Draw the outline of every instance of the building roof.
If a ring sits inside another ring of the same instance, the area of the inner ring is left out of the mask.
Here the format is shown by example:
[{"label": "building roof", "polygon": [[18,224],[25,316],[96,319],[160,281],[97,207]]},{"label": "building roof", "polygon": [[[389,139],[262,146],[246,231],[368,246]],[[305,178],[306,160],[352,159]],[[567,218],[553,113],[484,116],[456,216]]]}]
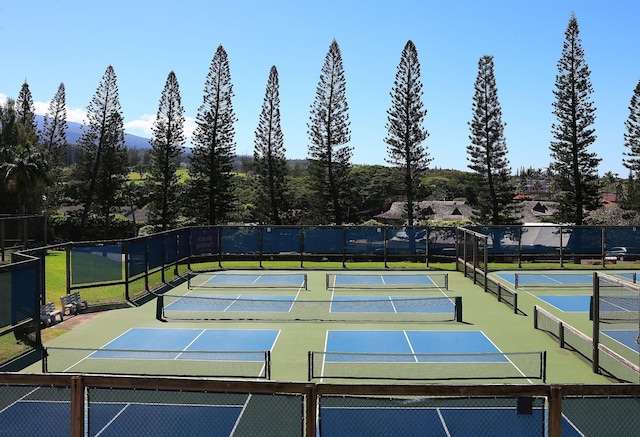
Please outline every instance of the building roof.
[{"label": "building roof", "polygon": [[[472,219],[473,214],[471,205],[464,202],[456,201],[434,201],[420,201],[415,206],[416,217],[420,219],[449,221],[450,220],[459,220]],[[523,223],[540,223],[549,219],[556,209],[554,202],[542,201],[534,201],[529,200],[521,202],[522,209],[521,214]],[[406,216],[405,210],[406,206],[406,202],[393,202],[389,210],[375,216],[375,219],[385,223],[395,223],[404,221]]]}]

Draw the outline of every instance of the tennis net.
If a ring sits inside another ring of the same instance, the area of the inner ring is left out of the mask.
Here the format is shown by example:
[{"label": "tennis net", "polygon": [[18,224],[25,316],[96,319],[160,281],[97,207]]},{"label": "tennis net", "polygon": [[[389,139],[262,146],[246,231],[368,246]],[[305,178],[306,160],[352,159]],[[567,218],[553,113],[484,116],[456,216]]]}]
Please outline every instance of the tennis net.
[{"label": "tennis net", "polygon": [[149,350],[102,348],[98,349],[74,347],[45,347],[42,363],[44,373],[50,372],[61,373],[75,373],[126,374],[145,375],[196,376],[270,379],[271,369],[271,358],[270,351],[219,351],[185,350]]},{"label": "tennis net", "polygon": [[223,273],[216,272],[212,273],[199,273],[189,276],[188,281],[188,289],[201,288],[281,288],[307,289],[307,274],[286,274],[276,273],[260,274],[238,273]]},{"label": "tennis net", "polygon": [[309,381],[320,379],[361,379],[384,380],[473,380],[538,379],[544,382],[546,378],[546,351],[526,352],[496,352],[474,353],[427,354],[369,353],[308,351],[308,375]]},{"label": "tennis net", "polygon": [[514,273],[514,286],[516,289],[524,287],[590,287],[592,283],[592,274],[576,273]]},{"label": "tennis net", "polygon": [[352,274],[330,273],[326,275],[326,289],[330,290],[346,288],[347,289],[362,289],[366,290],[373,289],[411,289],[422,290],[428,288],[434,288],[448,290],[448,274]]},{"label": "tennis net", "polygon": [[259,296],[181,295],[158,295],[157,301],[156,318],[163,321],[182,320],[238,320],[285,321],[352,322],[408,322],[413,323],[462,321],[462,297],[430,296],[335,296],[330,300],[311,300],[296,298],[296,296]]},{"label": "tennis net", "polygon": [[546,332],[557,340],[560,347],[575,352],[593,364],[595,359],[594,372],[603,373],[619,381],[632,382],[638,382],[640,375],[640,366],[604,345],[594,340],[590,337],[546,310],[536,305],[533,312],[534,328]]},{"label": "tennis net", "polygon": [[[621,278],[603,273],[596,273],[593,278],[593,291],[591,307],[592,318],[596,315],[594,313],[597,308],[598,314],[598,321],[613,323],[631,323],[637,328],[640,324],[640,285]],[[598,299],[597,306],[595,306],[593,300]]]}]

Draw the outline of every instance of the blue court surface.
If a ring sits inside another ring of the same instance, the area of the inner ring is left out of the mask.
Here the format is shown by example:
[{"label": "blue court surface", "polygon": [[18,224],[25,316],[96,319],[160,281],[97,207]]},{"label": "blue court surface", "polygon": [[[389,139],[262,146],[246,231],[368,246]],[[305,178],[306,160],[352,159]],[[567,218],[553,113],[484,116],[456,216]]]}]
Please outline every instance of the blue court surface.
[{"label": "blue court surface", "polygon": [[622,330],[602,330],[601,333],[611,338],[617,342],[636,352],[636,353],[640,353],[640,346],[637,342],[639,335],[639,331],[634,329],[628,330],[620,329]]},{"label": "blue court surface", "polygon": [[206,280],[202,285],[213,285],[246,286],[303,286],[305,281],[305,274],[223,274],[217,274]]},{"label": "blue court surface", "polygon": [[[403,359],[413,361],[412,354],[430,354],[429,356],[421,355],[416,357],[420,360],[426,360],[430,362],[446,362],[451,358],[445,355],[438,356],[437,354],[465,354],[500,353],[499,349],[480,331],[406,331],[400,330],[390,331],[355,331],[329,330],[327,334],[325,352],[363,353],[355,359],[364,361],[395,360]],[[497,355],[487,355],[469,356],[468,360],[487,362],[508,362],[507,358],[499,354]],[[328,355],[327,361],[345,359],[339,355]],[[386,356],[382,354],[403,354],[396,356]],[[354,356],[350,354],[349,359],[353,360]],[[365,355],[369,353],[383,355]]]},{"label": "blue court surface", "polygon": [[328,285],[337,287],[342,286],[372,285],[387,286],[392,288],[394,286],[418,285],[423,286],[434,286],[437,284],[427,275],[384,275],[336,274],[333,283]]},{"label": "blue court surface", "polygon": [[[555,286],[559,287],[566,286],[583,286],[588,287],[593,284],[593,274],[583,273],[498,273],[497,276],[515,287],[517,277],[518,287],[527,286]],[[631,281],[635,278],[633,273],[614,273],[617,277]]]},{"label": "blue court surface", "polygon": [[591,296],[587,295],[543,295],[537,297],[563,312],[589,312],[591,303]]},{"label": "blue court surface", "polygon": [[[445,437],[456,436],[477,436],[490,437],[540,435],[546,421],[546,410],[540,407],[534,408],[531,414],[517,414],[516,407],[470,407],[405,407],[392,408],[384,407],[357,407],[337,408],[329,407],[321,408],[320,433],[323,437],[346,436],[354,437],[385,436],[441,436]],[[584,436],[569,422],[563,417],[562,436]]]},{"label": "blue court surface", "polygon": [[455,310],[455,304],[453,299],[442,297],[423,297],[419,298],[407,296],[380,296],[376,297],[368,296],[338,296],[333,296],[330,312],[338,313],[342,312],[381,313],[450,313]]},{"label": "blue court surface", "polygon": [[178,298],[164,307],[164,311],[223,312],[291,312],[295,300],[295,296],[259,295],[194,295],[190,294],[182,298]]},{"label": "blue court surface", "polygon": [[[224,436],[232,435],[234,429],[244,410],[243,405],[190,405],[102,402],[91,403],[88,436],[114,437],[146,435],[167,436],[185,436],[185,422],[191,435]],[[70,421],[60,419],[71,417],[70,402],[56,401],[39,401],[19,400],[0,412],[0,436],[55,435],[70,435]],[[23,420],[31,416],[34,420]]]},{"label": "blue court surface", "polygon": [[[279,334],[279,330],[231,329],[194,329],[134,328],[127,331],[89,356],[88,359],[132,359],[131,351],[172,351],[166,353],[175,355],[172,359],[180,359],[182,351],[271,351]],[[168,357],[157,357],[164,359]]]}]

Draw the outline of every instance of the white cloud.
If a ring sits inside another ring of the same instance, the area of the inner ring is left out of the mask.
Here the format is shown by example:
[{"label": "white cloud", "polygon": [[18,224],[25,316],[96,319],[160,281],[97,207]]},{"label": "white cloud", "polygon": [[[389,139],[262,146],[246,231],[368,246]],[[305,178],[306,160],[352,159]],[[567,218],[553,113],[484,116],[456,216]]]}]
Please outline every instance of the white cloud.
[{"label": "white cloud", "polygon": [[148,137],[153,133],[151,129],[156,117],[155,115],[144,114],[136,120],[125,122],[124,127],[126,132],[141,136]]},{"label": "white cloud", "polygon": [[[144,137],[150,137],[152,133],[151,128],[156,118],[155,115],[144,114],[137,119],[125,122],[124,127],[126,132],[132,134]],[[82,124],[86,122],[86,109],[72,108],[67,107],[67,121]],[[196,120],[192,117],[185,117],[184,134],[189,144],[196,127]],[[45,115],[49,109],[50,101],[44,102],[39,101],[34,103],[35,113],[39,115]],[[5,104],[7,99],[7,95],[0,93],[0,104]]]}]

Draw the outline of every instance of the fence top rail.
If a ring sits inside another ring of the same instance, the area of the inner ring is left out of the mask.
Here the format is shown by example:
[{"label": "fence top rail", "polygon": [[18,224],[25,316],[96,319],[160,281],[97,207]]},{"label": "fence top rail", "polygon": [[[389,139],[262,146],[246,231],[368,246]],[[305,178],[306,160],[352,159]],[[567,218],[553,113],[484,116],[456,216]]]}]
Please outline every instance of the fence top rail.
[{"label": "fence top rail", "polygon": [[473,235],[480,238],[488,239],[489,237],[488,235],[480,233],[476,231],[471,230],[467,228],[461,227],[457,227],[456,229],[462,232]]}]

